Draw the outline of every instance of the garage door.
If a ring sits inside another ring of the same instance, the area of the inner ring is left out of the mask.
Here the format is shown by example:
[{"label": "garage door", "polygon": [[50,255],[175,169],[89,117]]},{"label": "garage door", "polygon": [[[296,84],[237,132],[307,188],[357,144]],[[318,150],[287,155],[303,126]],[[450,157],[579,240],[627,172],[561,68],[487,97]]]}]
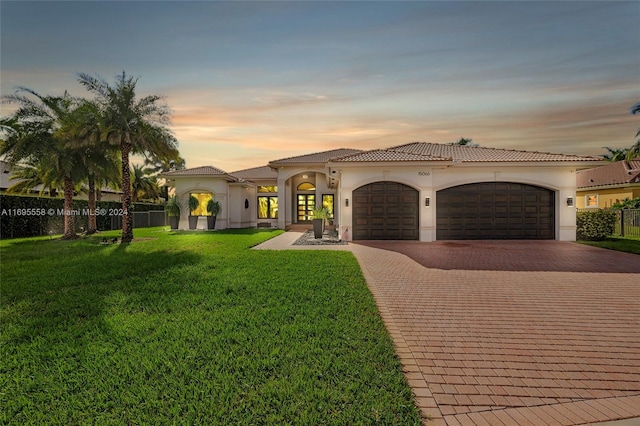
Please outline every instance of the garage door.
[{"label": "garage door", "polygon": [[353,240],[417,240],[419,235],[418,230],[419,217],[418,210],[418,191],[401,183],[391,182],[377,182],[360,187],[353,192]]},{"label": "garage door", "polygon": [[441,240],[478,239],[555,239],[554,192],[547,189],[531,185],[503,182],[488,182],[453,187],[437,192],[436,205],[436,239]]}]

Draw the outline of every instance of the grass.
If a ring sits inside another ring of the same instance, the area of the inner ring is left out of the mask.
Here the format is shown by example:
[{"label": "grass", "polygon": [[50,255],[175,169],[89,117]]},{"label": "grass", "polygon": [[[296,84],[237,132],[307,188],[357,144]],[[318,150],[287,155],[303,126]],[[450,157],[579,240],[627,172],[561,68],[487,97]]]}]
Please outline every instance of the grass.
[{"label": "grass", "polygon": [[0,241],[1,293],[0,424],[279,424],[350,424],[420,424],[420,416],[374,302],[354,257],[348,252],[314,251],[251,251],[251,247],[282,232],[249,230],[208,233],[182,233],[153,228],[135,230],[136,241],[128,245],[100,245],[101,238],[118,236],[115,232],[75,241],[51,240],[47,237]]},{"label": "grass", "polygon": [[605,240],[601,241],[578,241],[579,243],[613,250],[637,254],[640,254],[640,238],[622,237],[609,237]]}]

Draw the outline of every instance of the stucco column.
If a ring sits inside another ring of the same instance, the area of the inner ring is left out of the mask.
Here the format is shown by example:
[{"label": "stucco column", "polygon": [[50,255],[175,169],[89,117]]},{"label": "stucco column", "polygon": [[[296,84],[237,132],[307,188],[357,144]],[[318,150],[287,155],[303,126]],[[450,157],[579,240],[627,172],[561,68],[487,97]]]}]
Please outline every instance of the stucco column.
[{"label": "stucco column", "polygon": [[278,177],[277,183],[278,193],[278,228],[284,230],[286,227],[286,212],[288,205],[286,191],[286,179]]}]

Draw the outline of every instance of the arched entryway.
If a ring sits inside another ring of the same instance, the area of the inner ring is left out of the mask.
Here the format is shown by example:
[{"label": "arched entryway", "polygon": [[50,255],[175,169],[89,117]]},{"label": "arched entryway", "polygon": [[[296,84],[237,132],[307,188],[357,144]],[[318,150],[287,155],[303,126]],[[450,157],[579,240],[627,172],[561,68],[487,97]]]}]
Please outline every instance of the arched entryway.
[{"label": "arched entryway", "polygon": [[484,182],[452,187],[436,192],[436,240],[487,239],[555,239],[555,196],[553,190],[526,184],[506,182]]},{"label": "arched entryway", "polygon": [[419,213],[418,204],[419,194],[417,190],[401,183],[393,182],[376,182],[357,188],[353,193],[353,240],[419,240]]}]

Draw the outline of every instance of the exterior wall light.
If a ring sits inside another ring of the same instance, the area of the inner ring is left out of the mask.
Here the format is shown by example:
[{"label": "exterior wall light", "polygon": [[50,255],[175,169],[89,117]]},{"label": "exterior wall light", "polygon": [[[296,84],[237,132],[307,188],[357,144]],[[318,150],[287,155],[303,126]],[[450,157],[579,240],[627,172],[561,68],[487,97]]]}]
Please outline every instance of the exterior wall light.
[{"label": "exterior wall light", "polygon": [[349,200],[347,197],[345,200],[345,206],[348,207],[349,207]]},{"label": "exterior wall light", "polygon": [[425,206],[428,207],[430,206],[430,199],[431,198],[427,197],[425,199]]},{"label": "exterior wall light", "polygon": [[568,207],[572,207],[573,205],[573,199],[572,197],[568,197],[566,200],[566,203]]}]

